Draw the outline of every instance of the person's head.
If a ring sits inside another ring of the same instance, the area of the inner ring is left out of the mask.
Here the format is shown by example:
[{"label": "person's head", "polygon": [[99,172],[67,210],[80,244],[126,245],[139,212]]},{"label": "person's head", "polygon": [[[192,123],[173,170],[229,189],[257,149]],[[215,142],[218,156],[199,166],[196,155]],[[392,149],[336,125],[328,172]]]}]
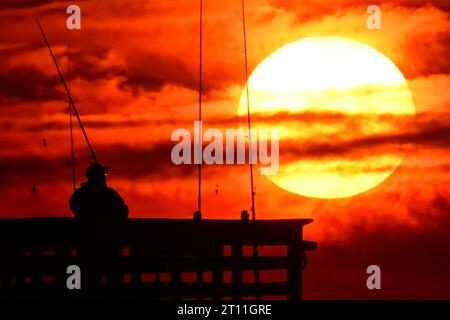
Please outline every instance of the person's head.
[{"label": "person's head", "polygon": [[89,182],[90,182],[98,184],[106,184],[106,174],[109,168],[105,167],[99,163],[96,162],[89,165],[86,172],[86,176]]},{"label": "person's head", "polygon": [[248,211],[244,209],[244,210],[241,211],[241,220],[244,221],[248,221],[249,219],[249,215]]}]

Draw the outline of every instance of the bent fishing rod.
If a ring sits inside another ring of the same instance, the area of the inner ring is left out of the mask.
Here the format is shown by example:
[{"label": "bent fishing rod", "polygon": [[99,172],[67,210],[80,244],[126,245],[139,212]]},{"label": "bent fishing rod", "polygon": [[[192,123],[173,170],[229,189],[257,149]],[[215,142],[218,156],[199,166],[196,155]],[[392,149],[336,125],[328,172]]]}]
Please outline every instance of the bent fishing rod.
[{"label": "bent fishing rod", "polygon": [[59,67],[56,59],[51,48],[43,29],[37,18],[36,22],[40,30],[42,36],[47,47],[49,51],[55,66],[59,75],[60,80],[64,87],[69,100],[70,104],[77,119],[89,149],[93,160],[96,164],[98,162],[93,149],[91,145],[84,127],[80,117],[77,109],[71,95],[65,80]]}]

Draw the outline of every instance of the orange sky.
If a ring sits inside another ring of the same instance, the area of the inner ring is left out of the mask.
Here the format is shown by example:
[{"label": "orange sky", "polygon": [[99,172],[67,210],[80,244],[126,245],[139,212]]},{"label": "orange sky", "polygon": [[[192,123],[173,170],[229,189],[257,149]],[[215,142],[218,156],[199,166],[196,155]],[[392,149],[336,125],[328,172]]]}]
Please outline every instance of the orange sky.
[{"label": "orange sky", "polygon": [[[171,131],[180,127],[191,129],[197,116],[198,58],[198,1],[82,1],[72,2],[41,0],[5,1],[0,4],[0,165],[1,217],[71,216],[67,200],[72,191],[67,101],[34,20],[38,17],[46,32],[62,69],[67,72],[67,44],[71,47],[71,89],[99,161],[111,167],[109,182],[125,199],[130,208],[130,217],[165,217],[190,218],[196,207],[196,168],[192,166],[174,166],[170,161]],[[360,195],[340,200],[311,199],[284,191],[262,176],[255,174],[257,218],[292,218],[311,217],[316,221],[306,228],[308,238],[319,242],[321,250],[311,254],[310,269],[306,270],[305,297],[316,298],[380,297],[385,298],[450,298],[449,260],[446,248],[450,243],[450,192],[448,188],[450,160],[448,149],[450,138],[450,57],[450,3],[446,0],[424,1],[414,0],[380,1],[382,12],[382,30],[366,29],[366,9],[373,1],[341,0],[331,1],[247,0],[247,25],[249,72],[281,45],[306,37],[334,35],[348,37],[369,44],[390,58],[405,75],[414,100],[417,116],[413,119],[381,119],[394,124],[396,131],[379,139],[369,136],[358,137],[358,141],[324,141],[299,147],[292,141],[281,142],[281,154],[324,160],[337,154],[354,160],[366,152],[386,153],[407,152],[400,167],[382,184]],[[204,1],[203,119],[205,127],[237,128],[239,123],[236,117],[240,95],[245,82],[241,12],[240,1]],[[238,218],[242,209],[250,207],[248,166],[205,166],[203,185],[203,218]],[[379,294],[365,290],[365,266],[373,263],[386,269],[385,290]],[[89,155],[79,128],[75,125],[77,183],[82,182]],[[65,26],[66,7],[74,2],[82,8],[82,30],[68,31]],[[339,115],[302,114],[287,120],[304,125],[316,122],[334,122]],[[350,130],[357,128],[360,118],[346,118]],[[284,121],[290,115],[278,114],[271,121]],[[37,186],[37,193],[30,192],[33,186]]]}]

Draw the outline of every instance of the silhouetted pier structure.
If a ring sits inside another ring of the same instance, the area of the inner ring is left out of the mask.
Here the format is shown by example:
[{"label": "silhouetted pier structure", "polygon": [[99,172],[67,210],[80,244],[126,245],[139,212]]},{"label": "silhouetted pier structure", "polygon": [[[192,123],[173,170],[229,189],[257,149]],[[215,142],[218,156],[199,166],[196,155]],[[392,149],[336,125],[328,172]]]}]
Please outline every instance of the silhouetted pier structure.
[{"label": "silhouetted pier structure", "polygon": [[[275,298],[301,299],[302,271],[306,264],[305,250],[316,250],[316,243],[303,240],[303,226],[312,223],[312,219],[246,221],[242,220],[192,220],[170,219],[128,219],[117,236],[122,251],[115,265],[122,277],[118,293],[120,297],[148,299],[243,299]],[[0,219],[0,297],[83,297],[87,294],[82,290],[69,290],[66,285],[67,276],[66,270],[69,265],[79,265],[80,259],[77,250],[80,239],[80,222],[73,218],[33,218],[29,219]],[[258,249],[255,257],[253,249],[256,244]],[[256,282],[254,270],[259,270]]]}]

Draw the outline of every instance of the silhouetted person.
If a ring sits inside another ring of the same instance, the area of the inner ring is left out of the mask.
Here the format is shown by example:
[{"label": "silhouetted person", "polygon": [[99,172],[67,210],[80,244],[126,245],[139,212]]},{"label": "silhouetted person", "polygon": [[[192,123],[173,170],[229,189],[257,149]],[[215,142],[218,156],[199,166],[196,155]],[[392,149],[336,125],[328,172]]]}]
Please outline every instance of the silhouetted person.
[{"label": "silhouetted person", "polygon": [[241,213],[241,221],[249,221],[249,214],[247,210],[242,210]]},{"label": "silhouetted person", "polygon": [[[93,163],[88,168],[86,174],[88,180],[82,184],[80,188],[76,189],[70,199],[70,207],[80,222],[81,239],[80,248],[82,289],[86,290],[91,297],[101,293],[100,287],[109,287],[108,293],[114,294],[115,290],[121,281],[121,273],[119,269],[120,247],[120,240],[123,223],[128,216],[128,208],[118,193],[113,189],[108,187],[106,183],[106,178],[107,168],[98,163]],[[102,284],[102,280],[106,280],[106,284]]]},{"label": "silhouetted person", "polygon": [[199,211],[195,211],[193,214],[193,220],[198,221],[202,220],[202,216],[200,212]]},{"label": "silhouetted person", "polygon": [[74,212],[75,216],[85,221],[98,222],[104,223],[113,221],[118,222],[125,220],[128,216],[128,208],[121,197],[114,189],[110,188],[106,185],[106,175],[108,168],[105,167],[98,163],[92,163],[87,169],[86,174],[88,181],[82,184],[73,194],[70,200],[70,209]]}]

